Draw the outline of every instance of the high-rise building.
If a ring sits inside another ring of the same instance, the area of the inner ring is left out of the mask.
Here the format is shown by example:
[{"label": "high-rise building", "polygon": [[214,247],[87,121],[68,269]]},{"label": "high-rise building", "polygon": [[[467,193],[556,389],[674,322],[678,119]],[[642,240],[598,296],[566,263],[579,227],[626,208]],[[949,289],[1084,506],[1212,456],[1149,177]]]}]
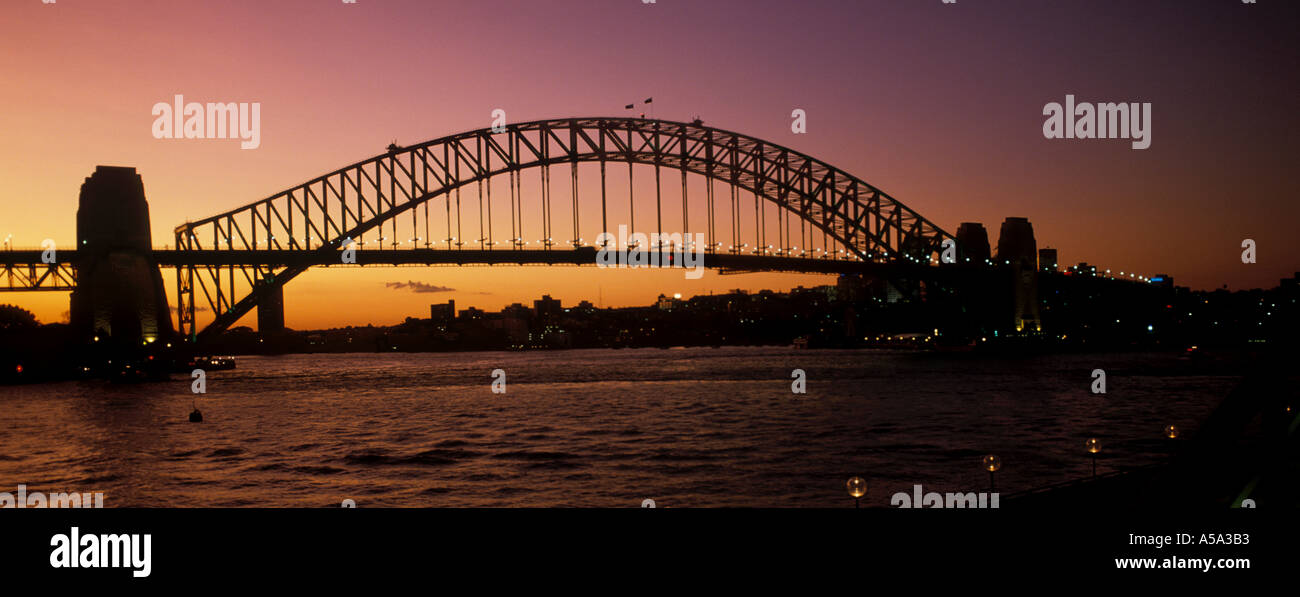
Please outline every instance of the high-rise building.
[{"label": "high-rise building", "polygon": [[534,309],[538,317],[553,316],[557,316],[562,314],[561,300],[552,299],[549,295],[545,295],[540,299],[534,301]]},{"label": "high-rise building", "polygon": [[450,321],[456,317],[455,300],[450,300],[445,304],[430,304],[430,319],[436,323]]},{"label": "high-rise building", "polygon": [[1043,248],[1038,251],[1038,265],[1041,270],[1056,272],[1058,268],[1058,257],[1057,250],[1053,248]]}]

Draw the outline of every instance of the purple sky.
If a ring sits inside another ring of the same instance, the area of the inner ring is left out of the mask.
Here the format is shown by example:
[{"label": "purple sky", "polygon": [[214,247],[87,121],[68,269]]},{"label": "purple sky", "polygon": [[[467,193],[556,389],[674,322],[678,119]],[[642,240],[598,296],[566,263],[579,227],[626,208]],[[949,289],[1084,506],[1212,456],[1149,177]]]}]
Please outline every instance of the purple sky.
[{"label": "purple sky", "polygon": [[[1300,208],[1296,200],[1298,26],[1295,2],[1062,0],[1045,1],[937,0],[776,1],[678,0],[423,1],[419,0],[159,1],[29,1],[0,7],[0,130],[4,130],[0,235],[13,234],[18,246],[37,246],[44,237],[71,245],[78,186],[97,164],[135,165],[145,178],[157,244],[170,243],[172,226],[248,203],[381,151],[390,140],[411,143],[490,125],[491,111],[501,107],[514,122],[550,117],[624,115],[623,104],[654,96],[653,116],[682,121],[699,114],[707,123],[799,149],[866,179],[951,232],[963,221],[982,221],[994,236],[1004,216],[1030,217],[1041,246],[1058,247],[1063,264],[1084,260],[1117,270],[1172,274],[1181,286],[1271,287],[1300,268]],[[191,101],[254,101],[262,103],[262,147],[244,152],[235,142],[156,140],[150,135],[151,105],[179,93]],[[1152,102],[1152,145],[1135,151],[1123,140],[1047,140],[1042,135],[1044,103],[1063,102],[1067,92],[1083,102]],[[805,278],[710,276],[684,294],[741,286],[789,287]],[[644,304],[667,287],[650,275],[621,295],[605,289],[606,302]],[[291,303],[298,284],[320,292],[350,292],[358,278],[310,275],[288,288]],[[564,273],[567,303],[595,294],[591,273]],[[484,280],[432,270],[421,281],[458,288],[483,287]],[[481,302],[483,307],[525,299],[548,287],[541,277],[536,285]],[[1259,263],[1242,265],[1240,244],[1246,237],[1258,242]],[[808,112],[808,134],[792,134],[790,112],[797,107]],[[66,297],[39,308],[46,320]]]}]

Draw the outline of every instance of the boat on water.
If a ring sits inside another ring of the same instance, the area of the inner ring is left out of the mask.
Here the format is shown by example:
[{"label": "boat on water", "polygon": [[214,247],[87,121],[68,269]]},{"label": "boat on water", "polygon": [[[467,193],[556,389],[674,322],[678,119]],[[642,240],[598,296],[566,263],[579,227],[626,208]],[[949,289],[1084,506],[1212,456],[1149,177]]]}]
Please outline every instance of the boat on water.
[{"label": "boat on water", "polygon": [[205,356],[192,358],[185,363],[185,367],[189,369],[199,368],[206,371],[229,370],[236,368],[236,362],[234,357],[230,356]]}]

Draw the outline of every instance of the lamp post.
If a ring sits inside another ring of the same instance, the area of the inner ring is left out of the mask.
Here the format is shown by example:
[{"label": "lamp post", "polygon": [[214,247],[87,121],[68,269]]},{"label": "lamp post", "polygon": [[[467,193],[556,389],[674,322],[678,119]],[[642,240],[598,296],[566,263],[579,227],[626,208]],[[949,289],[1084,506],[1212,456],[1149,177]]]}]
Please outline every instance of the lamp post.
[{"label": "lamp post", "polygon": [[1095,438],[1089,438],[1085,443],[1086,448],[1090,454],[1092,461],[1092,472],[1094,478],[1096,475],[1096,454],[1100,451],[1101,447],[1100,442]]},{"label": "lamp post", "polygon": [[1165,436],[1169,439],[1177,439],[1179,432],[1176,426],[1172,425],[1165,426],[1164,432]]},{"label": "lamp post", "polygon": [[995,490],[995,480],[994,473],[1002,468],[999,456],[989,454],[983,457],[982,462],[982,467],[989,472],[990,480],[990,490]]},{"label": "lamp post", "polygon": [[860,477],[854,476],[847,481],[846,486],[848,492],[855,500],[855,508],[860,508],[860,500],[867,492],[867,484],[865,480]]}]

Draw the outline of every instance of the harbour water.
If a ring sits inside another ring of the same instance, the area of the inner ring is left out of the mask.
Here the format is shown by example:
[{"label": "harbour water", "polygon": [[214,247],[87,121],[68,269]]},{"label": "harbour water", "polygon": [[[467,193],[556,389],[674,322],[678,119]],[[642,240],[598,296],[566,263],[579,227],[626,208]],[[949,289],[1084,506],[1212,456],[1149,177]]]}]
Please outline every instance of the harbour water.
[{"label": "harbour water", "polygon": [[[995,481],[1002,494],[1091,475],[1086,438],[1100,439],[1099,473],[1165,459],[1164,426],[1174,423],[1189,437],[1238,379],[1173,354],[1135,353],[1003,357],[867,350],[797,350],[786,348],[728,347],[532,352],[297,355],[238,358],[238,369],[207,373],[207,393],[194,398],[189,377],[176,374],[170,382],[131,385],[79,382],[0,387],[0,491],[103,492],[105,507],[336,506],[348,498],[362,507],[526,506],[639,507],[647,497],[662,507],[852,507],[843,483],[855,474],[869,480],[864,506],[888,506],[890,495],[921,483],[927,491],[986,491],[989,477],[979,466],[982,455],[997,454],[1004,464]],[[1094,368],[1107,371],[1107,394],[1090,393]],[[807,394],[791,393],[794,369],[806,371]],[[490,391],[495,368],[506,372],[506,394]],[[203,423],[187,422],[193,403],[205,414]]]}]

